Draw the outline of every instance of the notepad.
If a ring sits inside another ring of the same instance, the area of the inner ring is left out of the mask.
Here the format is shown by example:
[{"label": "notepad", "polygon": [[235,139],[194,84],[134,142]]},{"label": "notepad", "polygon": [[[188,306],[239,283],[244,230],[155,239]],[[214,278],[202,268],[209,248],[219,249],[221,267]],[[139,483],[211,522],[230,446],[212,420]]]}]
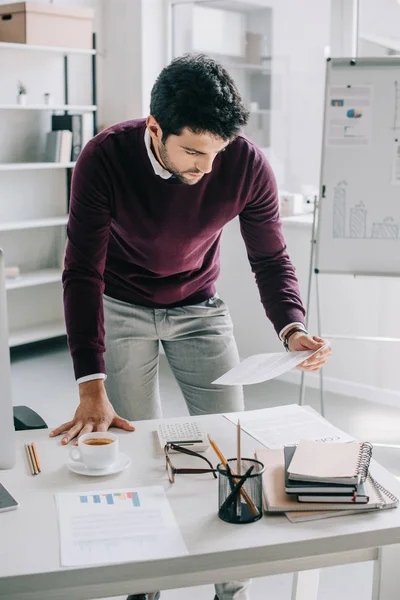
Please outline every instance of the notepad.
[{"label": "notepad", "polygon": [[300,440],[288,469],[289,480],[332,483],[356,485],[366,480],[372,454],[372,445],[368,442],[354,442],[341,444],[321,442],[309,440]]}]

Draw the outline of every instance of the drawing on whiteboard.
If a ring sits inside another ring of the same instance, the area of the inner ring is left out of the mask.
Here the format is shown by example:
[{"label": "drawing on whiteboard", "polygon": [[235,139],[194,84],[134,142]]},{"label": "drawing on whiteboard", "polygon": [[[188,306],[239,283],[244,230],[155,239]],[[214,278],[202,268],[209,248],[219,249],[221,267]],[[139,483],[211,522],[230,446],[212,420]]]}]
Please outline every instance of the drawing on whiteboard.
[{"label": "drawing on whiteboard", "polygon": [[394,110],[393,127],[394,131],[400,130],[400,125],[399,120],[400,114],[400,94],[399,85],[398,80],[394,81]]},{"label": "drawing on whiteboard", "polygon": [[328,124],[326,140],[328,146],[363,146],[371,144],[372,130],[372,85],[348,85],[344,86],[332,85],[329,90],[329,100],[327,108],[327,118]]},{"label": "drawing on whiteboard", "polygon": [[382,223],[373,223],[372,230],[372,239],[399,239],[399,224],[394,222],[393,218],[387,216]]},{"label": "drawing on whiteboard", "polygon": [[366,238],[367,212],[363,203],[361,203],[355,207],[350,209],[350,238]]},{"label": "drawing on whiteboard", "polygon": [[392,173],[392,183],[395,184],[400,184],[400,143],[398,139],[395,139],[394,144],[393,154]]},{"label": "drawing on whiteboard", "polygon": [[346,204],[346,198],[347,190],[346,192],[347,181],[341,181],[334,187],[333,212],[333,238],[341,238],[345,237]]},{"label": "drawing on whiteboard", "polygon": [[[347,181],[339,181],[334,188],[333,203],[333,238],[348,239],[400,240],[400,230],[399,223],[395,222],[393,217],[385,217],[382,222],[373,222],[370,234],[367,234],[368,211],[363,202],[351,207],[347,210]],[[347,223],[349,234],[346,233],[346,227]]]}]

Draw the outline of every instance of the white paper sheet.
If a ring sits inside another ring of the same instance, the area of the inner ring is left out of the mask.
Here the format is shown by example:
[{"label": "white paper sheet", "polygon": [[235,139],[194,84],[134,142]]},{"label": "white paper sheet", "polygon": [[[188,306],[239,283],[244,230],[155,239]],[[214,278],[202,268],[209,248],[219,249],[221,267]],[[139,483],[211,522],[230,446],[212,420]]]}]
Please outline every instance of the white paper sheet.
[{"label": "white paper sheet", "polygon": [[128,489],[85,492],[62,493],[56,494],[56,500],[59,524],[62,566],[78,566],[136,561],[153,560],[167,557],[186,555],[187,550],[163,487],[159,486],[144,487]]},{"label": "white paper sheet", "polygon": [[290,371],[302,362],[326,346],[324,346],[315,351],[308,351],[286,352],[262,354],[253,355],[245,359],[239,364],[213,382],[213,384],[230,385],[246,385],[260,383],[275,378],[286,372]]},{"label": "white paper sheet", "polygon": [[266,447],[276,449],[286,445],[297,444],[301,439],[316,440],[326,442],[349,442],[355,440],[351,436],[332,425],[317,413],[308,410],[296,404],[277,407],[237,413],[228,413],[223,416],[236,425],[239,418],[242,429]]}]

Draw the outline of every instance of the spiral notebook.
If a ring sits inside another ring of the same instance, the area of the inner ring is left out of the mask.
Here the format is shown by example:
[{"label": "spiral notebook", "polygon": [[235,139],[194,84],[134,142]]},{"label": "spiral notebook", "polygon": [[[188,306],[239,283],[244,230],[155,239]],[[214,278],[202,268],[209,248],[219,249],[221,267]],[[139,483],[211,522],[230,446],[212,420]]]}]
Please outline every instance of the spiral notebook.
[{"label": "spiral notebook", "polygon": [[368,442],[330,443],[308,440],[301,440],[298,445],[288,469],[289,480],[357,485],[365,481],[367,477],[372,454],[372,445]]},{"label": "spiral notebook", "polygon": [[[265,466],[265,470],[262,476],[263,480],[263,488],[266,512],[273,512],[326,511],[348,511],[350,507],[348,503],[341,503],[333,502],[329,504],[323,503],[314,503],[298,502],[296,496],[285,494],[285,477],[284,454],[283,449],[268,449],[264,448],[256,451],[256,458],[262,462]],[[398,504],[398,499],[377,482],[370,475],[365,482],[366,492],[369,497],[369,501],[364,504],[351,504],[351,510],[358,512],[366,510],[376,509],[395,508]]]}]

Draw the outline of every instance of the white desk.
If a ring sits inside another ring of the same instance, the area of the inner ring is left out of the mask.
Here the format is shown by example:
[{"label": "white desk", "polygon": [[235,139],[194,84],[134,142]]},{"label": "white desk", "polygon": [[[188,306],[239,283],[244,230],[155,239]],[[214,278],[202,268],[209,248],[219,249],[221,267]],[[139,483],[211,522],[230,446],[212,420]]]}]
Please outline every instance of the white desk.
[{"label": "white desk", "polygon": [[[308,571],[322,567],[376,559],[373,600],[396,600],[400,586],[400,554],[397,546],[387,546],[400,543],[400,508],[376,513],[292,524],[283,516],[265,516],[258,522],[248,525],[229,525],[217,517],[217,482],[209,475],[177,475],[175,485],[170,485],[165,474],[164,458],[154,435],[156,421],[138,422],[136,433],[120,432],[121,449],[132,456],[132,464],[125,472],[106,478],[83,477],[69,472],[64,465],[71,447],[60,447],[59,440],[49,439],[47,431],[17,433],[19,445],[17,464],[13,470],[0,472],[0,479],[21,504],[18,510],[0,514],[0,600],[83,600],[160,589],[167,589],[290,572],[303,572],[295,580],[293,596],[296,600],[316,600],[318,571]],[[60,566],[58,528],[54,492],[138,486],[163,482],[189,551],[189,556],[155,561],[84,568],[64,568]],[[228,457],[235,455],[235,427],[219,415],[202,417],[204,426]],[[34,478],[29,474],[23,448],[23,441],[36,441],[44,472]],[[379,480],[395,493],[400,494],[400,484],[383,469],[379,469]],[[250,455],[259,444],[244,433],[242,455]],[[193,463],[190,456],[174,455],[176,466],[187,466]],[[206,455],[216,464],[216,458],[211,450]]]}]

